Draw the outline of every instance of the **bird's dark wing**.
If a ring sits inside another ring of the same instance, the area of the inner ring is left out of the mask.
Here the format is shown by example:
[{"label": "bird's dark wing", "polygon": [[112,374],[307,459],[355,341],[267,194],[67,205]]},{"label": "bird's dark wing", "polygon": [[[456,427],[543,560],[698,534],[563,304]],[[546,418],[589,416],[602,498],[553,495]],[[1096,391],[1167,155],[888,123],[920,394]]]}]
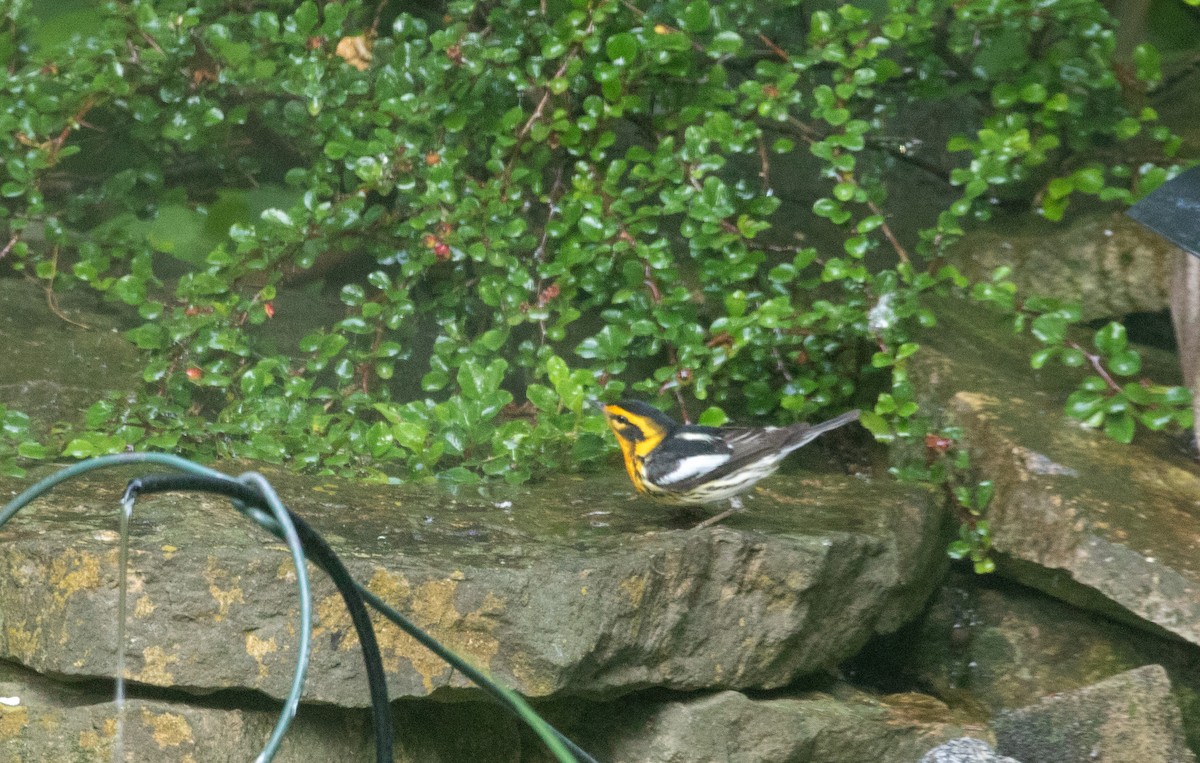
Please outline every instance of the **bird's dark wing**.
[{"label": "bird's dark wing", "polygon": [[646,479],[655,485],[670,486],[687,483],[693,480],[704,481],[705,476],[729,461],[733,455],[733,449],[726,441],[721,430],[712,427],[680,426],[671,434],[666,444],[657,449],[645,461]]},{"label": "bird's dark wing", "polygon": [[778,460],[814,439],[821,434],[857,419],[859,415],[859,410],[853,410],[832,419],[815,425],[799,423],[780,428],[698,427],[680,427],[679,431],[697,430],[711,437],[719,437],[728,448],[729,458],[707,470],[671,483],[672,489],[680,491],[690,490],[708,481],[721,478],[757,461],[773,457]]}]

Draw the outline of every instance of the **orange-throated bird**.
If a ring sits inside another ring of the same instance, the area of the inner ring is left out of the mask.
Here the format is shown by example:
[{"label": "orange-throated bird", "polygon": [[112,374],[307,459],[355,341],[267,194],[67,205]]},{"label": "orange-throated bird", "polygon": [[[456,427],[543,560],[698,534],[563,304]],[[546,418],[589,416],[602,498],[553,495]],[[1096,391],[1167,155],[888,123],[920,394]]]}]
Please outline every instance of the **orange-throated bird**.
[{"label": "orange-throated bird", "polygon": [[742,508],[737,496],[776,471],[784,458],[821,434],[858,419],[859,411],[853,410],[819,424],[796,423],[785,427],[715,427],[679,424],[654,407],[639,401],[623,401],[603,405],[604,414],[619,443],[629,477],[638,492],[660,501],[676,505],[700,505],[731,499],[732,508],[700,523],[697,527],[705,527],[720,521]]}]

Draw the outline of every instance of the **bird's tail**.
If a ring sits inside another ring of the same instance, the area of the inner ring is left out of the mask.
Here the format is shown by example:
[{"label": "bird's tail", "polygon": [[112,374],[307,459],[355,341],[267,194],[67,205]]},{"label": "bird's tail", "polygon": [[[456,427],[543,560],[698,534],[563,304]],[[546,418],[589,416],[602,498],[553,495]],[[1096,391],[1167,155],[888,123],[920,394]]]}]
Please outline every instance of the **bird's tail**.
[{"label": "bird's tail", "polygon": [[798,423],[787,428],[795,433],[785,446],[785,452],[791,452],[810,442],[821,434],[859,419],[860,412],[857,408],[849,411],[824,422],[812,425],[804,423]]}]

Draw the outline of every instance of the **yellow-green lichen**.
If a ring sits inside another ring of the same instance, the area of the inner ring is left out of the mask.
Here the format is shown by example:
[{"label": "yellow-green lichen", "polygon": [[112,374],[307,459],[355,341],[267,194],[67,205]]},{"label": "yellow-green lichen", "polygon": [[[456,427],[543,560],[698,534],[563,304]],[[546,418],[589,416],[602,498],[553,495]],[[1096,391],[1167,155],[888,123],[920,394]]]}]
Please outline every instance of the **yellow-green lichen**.
[{"label": "yellow-green lichen", "polygon": [[[408,613],[413,622],[424,628],[454,651],[486,670],[499,650],[499,641],[494,634],[496,616],[505,609],[505,601],[488,592],[478,610],[466,613],[460,612],[454,602],[460,583],[460,579],[432,579],[413,586],[403,574],[378,569],[368,585],[369,589],[392,605]],[[385,670],[393,673],[399,671],[402,660],[406,660],[421,677],[424,688],[432,693],[436,680],[449,675],[449,666],[391,623],[382,623],[378,634]],[[456,577],[465,578],[460,572]]]},{"label": "yellow-green lichen", "polygon": [[142,722],[150,729],[151,735],[160,749],[165,749],[169,747],[177,747],[185,743],[194,744],[194,738],[190,724],[182,715],[166,712],[156,714],[144,708],[141,714]]}]

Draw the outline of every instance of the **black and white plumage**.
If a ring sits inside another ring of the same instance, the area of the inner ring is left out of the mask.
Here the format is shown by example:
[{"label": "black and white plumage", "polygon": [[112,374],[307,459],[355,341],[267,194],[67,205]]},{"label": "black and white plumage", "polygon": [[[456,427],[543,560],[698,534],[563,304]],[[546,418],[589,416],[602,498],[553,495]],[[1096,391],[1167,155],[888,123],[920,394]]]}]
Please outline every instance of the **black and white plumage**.
[{"label": "black and white plumage", "polygon": [[635,401],[604,405],[606,418],[620,444],[630,478],[638,491],[658,500],[678,505],[701,505],[733,498],[776,471],[785,457],[825,432],[856,420],[860,411],[853,410],[816,425],[798,423],[783,427],[746,428],[681,425],[651,406]]}]

